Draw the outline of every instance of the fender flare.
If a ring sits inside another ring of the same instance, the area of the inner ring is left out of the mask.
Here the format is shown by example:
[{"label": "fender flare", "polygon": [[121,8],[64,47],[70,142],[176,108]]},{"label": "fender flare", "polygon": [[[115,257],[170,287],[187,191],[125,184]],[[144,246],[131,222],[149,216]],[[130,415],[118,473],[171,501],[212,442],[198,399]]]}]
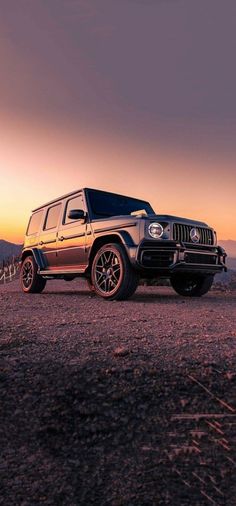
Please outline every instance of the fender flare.
[{"label": "fender flare", "polygon": [[120,238],[123,245],[126,246],[130,247],[135,246],[135,244],[131,236],[128,232],[124,230],[121,231],[116,233]]},{"label": "fender flare", "polygon": [[46,267],[41,251],[36,248],[26,248],[22,253],[21,260],[21,264],[25,258],[30,255],[33,256],[36,263],[38,267],[39,271],[45,269]]},{"label": "fender flare", "polygon": [[99,249],[99,245],[106,244],[104,243],[114,242],[114,238],[117,238],[119,243],[123,245],[127,251],[130,247],[134,247],[137,246],[128,232],[124,230],[120,231],[112,231],[109,233],[105,232],[98,235],[96,237],[91,246],[89,253],[89,264],[93,259],[94,255],[97,250],[96,244],[97,245],[98,243],[98,247]]}]

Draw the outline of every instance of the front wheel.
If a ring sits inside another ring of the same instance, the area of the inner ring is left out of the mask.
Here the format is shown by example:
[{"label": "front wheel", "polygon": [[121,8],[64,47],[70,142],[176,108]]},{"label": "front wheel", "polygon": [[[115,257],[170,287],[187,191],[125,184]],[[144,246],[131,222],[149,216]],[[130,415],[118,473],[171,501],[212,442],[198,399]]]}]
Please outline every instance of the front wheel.
[{"label": "front wheel", "polygon": [[21,267],[20,279],[22,290],[26,293],[38,293],[42,292],[46,284],[46,280],[42,276],[38,275],[37,270],[38,272],[38,267],[33,257],[28,255],[24,260]]},{"label": "front wheel", "polygon": [[107,244],[99,249],[93,261],[91,275],[91,282],[94,288],[94,292],[98,295],[108,300],[123,300],[129,298],[135,291],[138,285],[139,280],[138,275],[131,265],[124,249],[120,244]]},{"label": "front wheel", "polygon": [[93,293],[95,293],[95,290],[90,278],[86,278],[87,285],[89,290]]},{"label": "front wheel", "polygon": [[177,293],[183,296],[192,297],[199,297],[205,294],[209,291],[211,287],[213,282],[214,276],[210,275],[205,276],[193,275],[178,274],[173,276],[170,281],[173,288]]}]

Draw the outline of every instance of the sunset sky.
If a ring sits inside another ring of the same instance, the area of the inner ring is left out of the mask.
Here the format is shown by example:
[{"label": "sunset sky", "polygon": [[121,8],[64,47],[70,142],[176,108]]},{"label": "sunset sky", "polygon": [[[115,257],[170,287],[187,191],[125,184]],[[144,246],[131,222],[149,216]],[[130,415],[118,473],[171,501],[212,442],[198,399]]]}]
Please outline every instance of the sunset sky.
[{"label": "sunset sky", "polygon": [[235,63],[236,43],[236,0],[0,0],[0,238],[21,243],[31,209],[61,194],[86,186],[137,196],[150,201],[157,212],[201,219],[217,229],[219,239],[236,239],[236,67]]}]

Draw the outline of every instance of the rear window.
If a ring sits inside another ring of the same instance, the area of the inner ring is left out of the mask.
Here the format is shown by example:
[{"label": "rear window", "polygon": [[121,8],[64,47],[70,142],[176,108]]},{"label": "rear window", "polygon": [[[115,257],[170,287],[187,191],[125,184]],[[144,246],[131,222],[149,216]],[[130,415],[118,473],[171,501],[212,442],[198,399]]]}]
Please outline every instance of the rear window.
[{"label": "rear window", "polygon": [[43,212],[43,210],[40,211],[35,213],[31,216],[28,227],[27,231],[27,235],[31,235],[36,234],[39,230],[41,224]]},{"label": "rear window", "polygon": [[48,209],[46,220],[45,224],[44,229],[45,230],[56,228],[58,223],[61,209],[61,203],[59,204],[54,206]]}]

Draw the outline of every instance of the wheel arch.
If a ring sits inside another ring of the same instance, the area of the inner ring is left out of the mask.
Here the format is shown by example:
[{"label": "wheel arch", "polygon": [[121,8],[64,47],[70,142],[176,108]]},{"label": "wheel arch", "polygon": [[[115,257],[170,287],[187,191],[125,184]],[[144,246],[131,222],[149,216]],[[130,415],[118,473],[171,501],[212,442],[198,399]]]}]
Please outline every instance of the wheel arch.
[{"label": "wheel arch", "polygon": [[45,266],[42,256],[42,254],[38,249],[34,248],[30,248],[32,249],[27,249],[22,252],[21,259],[21,264],[25,259],[25,258],[32,255],[37,265],[39,270],[40,270],[46,267]]},{"label": "wheel arch", "polygon": [[129,246],[133,246],[134,244],[132,240],[132,239],[128,233],[124,231],[124,232],[110,234],[108,235],[102,235],[96,238],[93,243],[89,256],[89,261],[88,265],[87,272],[90,273],[93,261],[97,252],[100,248],[106,244],[115,243],[122,245],[123,245],[126,251]]}]

